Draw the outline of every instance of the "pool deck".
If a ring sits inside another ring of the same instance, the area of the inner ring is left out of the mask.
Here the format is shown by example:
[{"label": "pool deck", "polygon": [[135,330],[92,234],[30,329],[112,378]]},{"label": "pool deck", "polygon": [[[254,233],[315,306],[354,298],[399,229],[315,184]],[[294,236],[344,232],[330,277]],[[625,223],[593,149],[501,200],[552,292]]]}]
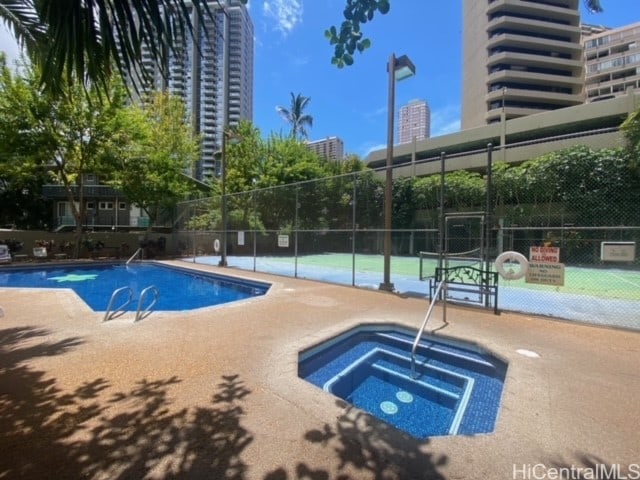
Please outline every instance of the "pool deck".
[{"label": "pool deck", "polygon": [[[441,322],[441,307],[437,307],[427,331],[480,344],[510,362],[495,433],[475,436],[435,437],[419,441],[369,416],[297,377],[297,352],[360,323],[389,323],[418,328],[428,307],[423,299],[205,265],[192,265],[197,269],[272,282],[269,294],[251,300],[189,312],[156,312],[134,325],[131,314],[103,323],[103,314],[93,312],[70,291],[3,290],[0,286],[0,304],[5,314],[0,320],[0,479],[259,479],[263,480],[396,479],[531,479],[554,478],[591,478],[598,471],[601,478],[640,478],[640,333],[522,315],[501,314],[448,306],[448,323]],[[516,352],[520,349],[539,354],[537,358]]]}]

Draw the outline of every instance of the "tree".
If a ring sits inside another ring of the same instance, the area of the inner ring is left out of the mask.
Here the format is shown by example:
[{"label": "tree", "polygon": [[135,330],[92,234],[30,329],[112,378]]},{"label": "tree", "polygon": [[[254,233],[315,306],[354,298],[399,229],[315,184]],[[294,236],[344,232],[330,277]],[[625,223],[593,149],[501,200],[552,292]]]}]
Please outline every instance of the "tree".
[{"label": "tree", "polygon": [[[343,11],[344,19],[339,28],[332,26],[325,31],[325,36],[334,47],[334,54],[331,62],[339,68],[352,65],[354,61],[353,55],[357,52],[361,53],[371,46],[371,41],[363,36],[361,26],[374,18],[376,14],[387,14],[390,10],[391,0],[348,0]],[[599,0],[584,0],[587,8],[594,12],[599,12],[603,11]]]},{"label": "tree", "polygon": [[227,207],[229,211],[229,220],[231,228],[244,229],[261,229],[262,225],[256,215],[251,213],[254,211],[253,196],[247,194],[243,195],[240,193],[251,191],[256,187],[260,174],[260,166],[265,154],[265,143],[261,137],[260,130],[244,119],[239,124],[233,133],[240,138],[240,142],[233,144],[227,144],[225,161],[226,177]]},{"label": "tree", "polygon": [[41,153],[37,139],[38,132],[32,129],[32,118],[24,113],[23,108],[35,100],[28,83],[18,76],[13,74],[11,69],[7,68],[4,54],[0,53],[0,204],[12,207],[0,209],[0,225],[14,225],[20,228],[48,228],[51,220],[51,204],[41,196],[42,186],[49,181],[49,173],[41,166],[48,160]]},{"label": "tree", "polygon": [[289,109],[281,106],[277,106],[276,109],[280,115],[291,127],[291,137],[297,139],[299,135],[303,138],[308,138],[306,127],[312,127],[313,121],[313,117],[304,113],[304,111],[310,102],[311,99],[300,94],[296,95],[291,91],[291,104]]},{"label": "tree", "polygon": [[144,74],[141,55],[143,49],[150,51],[160,67],[164,69],[169,51],[173,49],[175,38],[184,38],[187,33],[192,31],[191,3],[196,17],[210,16],[211,12],[206,0],[91,0],[67,0],[62,7],[59,0],[0,0],[0,17],[13,33],[19,44],[24,47],[29,57],[40,69],[40,82],[51,92],[61,94],[67,86],[79,84],[100,86],[104,91],[108,91],[108,82],[114,66],[123,79],[129,76],[142,78]]},{"label": "tree", "polygon": [[[60,96],[42,90],[39,85],[40,71],[27,65],[23,70],[23,77],[9,81],[6,72],[3,77],[3,88],[0,93],[3,112],[9,116],[13,112],[13,121],[3,122],[3,136],[9,141],[2,147],[12,149],[4,153],[13,170],[20,169],[22,175],[36,174],[45,171],[55,183],[63,186],[76,226],[76,244],[75,255],[78,255],[86,209],[83,186],[86,174],[95,174],[99,176],[105,172],[105,161],[112,147],[113,121],[116,115],[125,106],[126,94],[121,82],[111,81],[101,93],[78,84],[64,87],[64,94]],[[105,95],[109,99],[104,103]]]},{"label": "tree", "polygon": [[631,113],[621,126],[623,132],[626,140],[626,150],[629,157],[629,165],[632,171],[640,178],[640,107],[635,112]]},{"label": "tree", "polygon": [[147,214],[150,220],[148,228],[152,227],[161,212],[170,211],[193,190],[185,172],[190,170],[197,158],[199,141],[194,137],[188,124],[184,124],[185,112],[184,103],[179,98],[158,92],[140,107],[133,105],[121,111],[114,121],[111,156],[111,169],[108,183],[124,194],[129,201],[143,209]]}]

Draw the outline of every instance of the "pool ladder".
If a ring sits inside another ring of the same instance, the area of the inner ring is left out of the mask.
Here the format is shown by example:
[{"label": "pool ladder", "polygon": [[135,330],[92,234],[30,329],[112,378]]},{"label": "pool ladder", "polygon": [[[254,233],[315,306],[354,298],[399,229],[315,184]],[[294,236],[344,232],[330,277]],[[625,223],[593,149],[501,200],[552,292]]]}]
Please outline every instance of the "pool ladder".
[{"label": "pool ladder", "polygon": [[442,280],[437,286],[424,319],[424,320],[420,329],[416,336],[412,346],[411,355],[411,377],[416,380],[417,376],[415,369],[416,357],[416,350],[427,324],[441,291],[444,289],[443,300],[443,321],[446,322],[446,311],[447,299],[446,301],[447,294],[446,281]]},{"label": "pool ladder", "polygon": [[[125,308],[133,301],[133,291],[130,287],[126,286],[114,290],[111,297],[104,317],[103,322],[124,314],[125,312]],[[139,298],[134,323],[144,318],[150,314],[152,309],[158,301],[159,293],[155,286],[150,286],[142,290]],[[122,292],[126,292],[128,295],[126,301],[121,304],[117,308],[113,308],[116,299]],[[153,300],[144,310],[142,309],[143,301],[150,291],[154,296]]]},{"label": "pool ladder", "polygon": [[142,247],[139,247],[134,253],[126,262],[125,265],[127,265],[133,261],[137,256],[140,256],[140,260],[142,260],[142,255],[143,251]]}]

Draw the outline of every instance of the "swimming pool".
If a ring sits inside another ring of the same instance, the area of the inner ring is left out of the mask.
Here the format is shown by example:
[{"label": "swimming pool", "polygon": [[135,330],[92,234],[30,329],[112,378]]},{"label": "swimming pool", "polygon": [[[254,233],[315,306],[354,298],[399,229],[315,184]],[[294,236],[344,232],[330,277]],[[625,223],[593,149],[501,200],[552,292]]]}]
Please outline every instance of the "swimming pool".
[{"label": "swimming pool", "polygon": [[235,278],[155,263],[137,263],[128,265],[122,264],[79,265],[73,264],[50,266],[18,267],[3,268],[0,272],[0,288],[71,288],[93,311],[105,311],[115,290],[122,287],[130,287],[135,300],[126,307],[126,311],[135,311],[141,293],[146,287],[154,286],[158,292],[158,301],[153,310],[174,311],[189,310],[237,301],[265,294],[271,285],[265,283]]},{"label": "swimming pool", "polygon": [[359,326],[300,353],[298,376],[417,438],[442,435],[468,435],[493,432],[497,421],[507,363],[471,344],[424,335],[416,351],[416,378],[411,373],[411,348],[417,332],[393,325],[367,325]]}]

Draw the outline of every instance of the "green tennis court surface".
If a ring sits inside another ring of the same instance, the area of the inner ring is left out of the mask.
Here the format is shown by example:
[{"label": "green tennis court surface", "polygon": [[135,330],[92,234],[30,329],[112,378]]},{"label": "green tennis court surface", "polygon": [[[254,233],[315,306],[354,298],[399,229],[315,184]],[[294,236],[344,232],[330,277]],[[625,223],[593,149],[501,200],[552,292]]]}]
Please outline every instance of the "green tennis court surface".
[{"label": "green tennis court surface", "polygon": [[[560,287],[527,283],[524,279],[507,281],[500,278],[500,285],[543,291],[551,291],[618,299],[640,300],[640,270],[633,270],[577,267],[565,266],[565,285]],[[351,272],[354,261],[353,254],[332,253],[328,254],[306,255],[297,257],[297,266],[329,268]],[[391,271],[392,281],[394,275],[412,277],[418,280],[420,272],[420,258],[416,256],[392,256],[391,261]],[[365,273],[383,273],[383,255],[373,255],[355,254],[355,271]],[[423,277],[433,276],[437,265],[437,259],[423,259]],[[295,257],[268,257],[269,262],[276,264],[291,265],[295,263]],[[463,261],[450,261],[450,266],[463,265],[474,265],[473,260]]]},{"label": "green tennis court surface", "polygon": [[[498,309],[547,316],[596,324],[640,330],[640,271],[620,268],[590,268],[566,266],[563,287],[528,283],[524,279],[508,281],[500,278],[497,303]],[[286,276],[373,289],[378,289],[383,280],[384,259],[382,255],[336,253],[297,256],[297,258],[285,256],[227,256],[229,267]],[[390,278],[397,293],[429,298],[429,279],[420,280],[420,258],[416,256],[392,256]],[[423,258],[423,278],[435,275],[436,258]],[[206,264],[218,265],[220,256],[197,256],[187,261]],[[482,304],[480,292],[454,298],[463,303]],[[471,259],[463,261],[450,261],[449,266],[468,265],[478,267],[478,263]]]}]

